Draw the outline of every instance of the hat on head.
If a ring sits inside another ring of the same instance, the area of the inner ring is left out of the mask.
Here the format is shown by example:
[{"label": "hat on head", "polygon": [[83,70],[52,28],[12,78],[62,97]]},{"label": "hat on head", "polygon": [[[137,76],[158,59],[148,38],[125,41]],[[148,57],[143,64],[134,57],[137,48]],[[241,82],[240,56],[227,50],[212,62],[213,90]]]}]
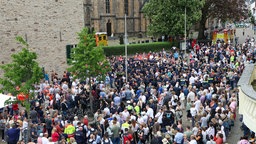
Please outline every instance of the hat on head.
[{"label": "hat on head", "polygon": [[170,139],[171,137],[169,134],[165,134],[165,137],[166,139]]},{"label": "hat on head", "polygon": [[228,117],[224,114],[221,114],[220,116],[221,120],[224,120]]},{"label": "hat on head", "polygon": [[162,140],[163,144],[168,144],[169,143],[167,139],[165,138]]},{"label": "hat on head", "polygon": [[222,120],[219,120],[219,124],[220,126],[224,123],[223,122]]},{"label": "hat on head", "polygon": [[211,121],[214,125],[215,124],[217,123],[217,120],[214,118],[212,118]]},{"label": "hat on head", "polygon": [[162,135],[163,134],[159,131],[156,132],[158,133],[156,133],[158,137],[161,137]]},{"label": "hat on head", "polygon": [[146,113],[147,112],[143,111],[142,110],[141,115],[145,115]]}]

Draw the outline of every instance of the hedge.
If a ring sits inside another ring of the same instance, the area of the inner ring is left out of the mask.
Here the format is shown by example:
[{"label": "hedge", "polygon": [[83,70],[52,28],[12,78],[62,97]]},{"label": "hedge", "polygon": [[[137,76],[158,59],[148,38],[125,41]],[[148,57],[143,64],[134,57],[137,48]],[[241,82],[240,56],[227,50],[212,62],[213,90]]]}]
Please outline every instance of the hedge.
[{"label": "hedge", "polygon": [[[158,52],[162,50],[164,48],[166,50],[171,50],[173,46],[177,47],[178,49],[179,45],[179,42],[152,42],[154,43],[149,43],[135,44],[131,44],[127,45],[127,54],[130,55],[137,53],[141,53],[146,52],[146,53],[150,51],[153,52]],[[118,45],[116,46],[106,46],[102,47],[106,56],[119,55],[125,55],[125,45]]]}]

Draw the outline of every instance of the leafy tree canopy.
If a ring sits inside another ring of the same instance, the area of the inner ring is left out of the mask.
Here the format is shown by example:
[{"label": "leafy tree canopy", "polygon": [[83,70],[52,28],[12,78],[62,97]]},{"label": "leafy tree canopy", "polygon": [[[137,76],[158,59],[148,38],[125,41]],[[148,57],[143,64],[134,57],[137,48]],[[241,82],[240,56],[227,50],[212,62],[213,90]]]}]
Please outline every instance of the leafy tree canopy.
[{"label": "leafy tree canopy", "polygon": [[0,69],[2,69],[4,73],[2,78],[0,78],[0,83],[1,87],[0,92],[7,93],[11,93],[15,96],[19,93],[29,94],[30,90],[34,90],[34,84],[37,84],[43,76],[42,70],[39,66],[38,62],[36,60],[38,55],[34,52],[30,52],[28,47],[30,46],[24,41],[22,37],[17,37],[16,40],[24,46],[20,52],[15,54],[11,55],[12,59],[12,62],[4,65],[0,65]]},{"label": "leafy tree canopy", "polygon": [[79,42],[76,48],[72,49],[71,60],[72,58],[71,66],[69,69],[69,71],[74,73],[77,78],[83,79],[87,77],[94,77],[103,76],[110,70],[110,66],[104,54],[104,52],[101,46],[97,47],[96,48],[95,36],[95,32],[91,33],[88,29],[89,28],[85,28],[79,33],[78,34]]},{"label": "leafy tree canopy", "polygon": [[229,20],[232,21],[237,21],[241,19],[245,19],[247,16],[248,12],[247,8],[245,4],[245,0],[205,0],[205,3],[201,10],[202,12],[202,17],[200,21],[199,39],[203,39],[205,38],[203,34],[205,29],[205,25],[208,18],[217,18],[222,20],[223,21]]},{"label": "leafy tree canopy", "polygon": [[187,18],[186,22],[187,30],[189,30],[193,24],[194,24],[200,20],[202,14],[200,10],[204,5],[205,1],[206,0],[150,0],[143,6],[143,11],[148,18],[150,19],[149,30],[149,34],[154,35],[168,35],[175,36],[179,34],[184,34],[185,16],[185,8],[186,6],[187,14]]},{"label": "leafy tree canopy", "polygon": [[210,0],[206,0],[205,3],[204,7],[202,8],[203,16],[207,17],[207,18],[211,17],[214,18],[218,18],[224,20],[239,20],[246,17],[248,13],[247,7],[245,1],[247,0]]}]

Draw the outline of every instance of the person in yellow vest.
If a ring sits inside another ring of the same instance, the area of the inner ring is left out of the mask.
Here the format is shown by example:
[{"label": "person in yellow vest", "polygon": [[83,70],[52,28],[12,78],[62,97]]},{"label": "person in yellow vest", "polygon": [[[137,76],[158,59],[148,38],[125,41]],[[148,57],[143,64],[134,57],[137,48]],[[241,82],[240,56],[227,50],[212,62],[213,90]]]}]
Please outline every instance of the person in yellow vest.
[{"label": "person in yellow vest", "polygon": [[64,130],[64,134],[68,135],[67,136],[67,141],[69,142],[71,137],[74,137],[75,129],[75,128],[68,119],[67,123],[68,123]]},{"label": "person in yellow vest", "polygon": [[127,110],[130,114],[133,110],[133,107],[131,103],[131,101],[127,101]]},{"label": "person in yellow vest", "polygon": [[230,58],[230,62],[234,62],[235,58],[233,54]]},{"label": "person in yellow vest", "polygon": [[129,116],[126,120],[126,122],[122,124],[121,128],[124,132],[125,128],[129,129],[130,124],[129,123]]},{"label": "person in yellow vest", "polygon": [[140,113],[140,106],[138,104],[134,103],[134,110],[137,115],[141,114]]}]

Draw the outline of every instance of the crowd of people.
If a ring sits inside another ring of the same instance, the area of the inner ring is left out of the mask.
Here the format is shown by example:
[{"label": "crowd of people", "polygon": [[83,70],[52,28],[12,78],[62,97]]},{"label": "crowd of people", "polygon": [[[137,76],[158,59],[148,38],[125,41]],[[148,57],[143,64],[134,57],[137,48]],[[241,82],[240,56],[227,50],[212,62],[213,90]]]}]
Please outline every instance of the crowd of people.
[{"label": "crowd of people", "polygon": [[[128,78],[125,77],[125,58],[121,56],[108,57],[112,69],[106,76],[105,80],[100,81],[95,78],[88,78],[84,80],[74,79],[71,73],[65,71],[61,76],[54,72],[49,75],[45,72],[45,79],[40,82],[36,87],[36,94],[35,99],[31,100],[31,111],[26,111],[15,104],[11,105],[3,109],[0,118],[0,128],[2,135],[2,141],[6,141],[10,144],[23,143],[29,143],[48,144],[52,143],[87,144],[145,144],[149,143],[160,144],[222,144],[226,142],[234,124],[235,119],[239,118],[236,114],[239,102],[237,84],[240,77],[246,64],[254,62],[256,51],[249,38],[243,45],[233,45],[222,43],[219,41],[215,44],[192,44],[189,54],[185,54],[175,48],[171,51],[152,52],[134,55],[128,58]],[[249,132],[244,135],[238,143],[254,143],[254,132]],[[90,113],[90,101],[93,101],[93,113]],[[90,92],[90,85],[92,89]]]}]

